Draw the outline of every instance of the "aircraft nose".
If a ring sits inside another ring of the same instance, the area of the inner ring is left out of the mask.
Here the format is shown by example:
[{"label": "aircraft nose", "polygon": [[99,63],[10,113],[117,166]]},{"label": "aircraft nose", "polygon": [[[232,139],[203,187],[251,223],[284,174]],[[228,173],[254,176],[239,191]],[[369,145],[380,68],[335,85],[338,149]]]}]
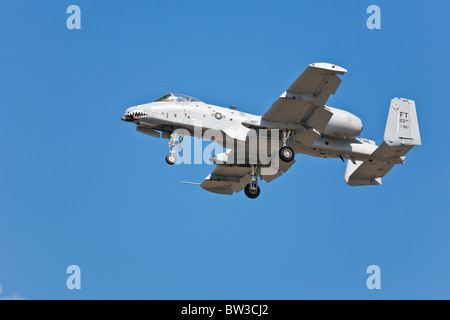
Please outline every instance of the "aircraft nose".
[{"label": "aircraft nose", "polygon": [[133,122],[133,121],[148,117],[149,115],[142,106],[134,106],[136,107],[131,107],[126,110],[123,117],[121,117],[121,120],[124,121]]},{"label": "aircraft nose", "polygon": [[133,116],[134,112],[136,109],[136,107],[131,107],[127,109],[126,109],[123,116],[121,118],[122,121],[132,122],[133,120]]}]

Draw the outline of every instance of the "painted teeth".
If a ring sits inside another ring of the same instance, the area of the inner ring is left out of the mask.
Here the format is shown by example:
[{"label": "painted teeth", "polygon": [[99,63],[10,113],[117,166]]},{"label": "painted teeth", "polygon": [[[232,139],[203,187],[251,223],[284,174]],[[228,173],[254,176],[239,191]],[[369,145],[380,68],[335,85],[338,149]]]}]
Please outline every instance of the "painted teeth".
[{"label": "painted teeth", "polygon": [[146,117],[149,115],[145,113],[140,111],[134,111],[132,112],[126,112],[125,115],[126,117],[139,118]]}]

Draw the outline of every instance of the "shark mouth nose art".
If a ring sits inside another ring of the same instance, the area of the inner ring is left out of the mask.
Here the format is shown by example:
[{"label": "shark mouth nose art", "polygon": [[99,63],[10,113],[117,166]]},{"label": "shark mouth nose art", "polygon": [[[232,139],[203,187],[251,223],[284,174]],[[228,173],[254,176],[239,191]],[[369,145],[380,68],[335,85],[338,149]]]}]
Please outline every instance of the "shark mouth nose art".
[{"label": "shark mouth nose art", "polygon": [[149,116],[150,115],[146,113],[141,111],[135,110],[137,111],[127,112],[124,114],[125,118],[130,119],[139,119],[144,118]]}]

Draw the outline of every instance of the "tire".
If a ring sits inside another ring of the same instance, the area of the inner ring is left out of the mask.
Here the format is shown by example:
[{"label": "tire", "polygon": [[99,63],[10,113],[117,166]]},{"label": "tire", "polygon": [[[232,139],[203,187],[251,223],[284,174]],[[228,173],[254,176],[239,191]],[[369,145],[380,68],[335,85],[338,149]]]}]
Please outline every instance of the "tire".
[{"label": "tire", "polygon": [[245,187],[244,191],[247,197],[251,199],[253,199],[257,198],[260,194],[260,190],[259,186],[257,187],[256,192],[251,190],[250,191],[250,186],[249,184]]},{"label": "tire", "polygon": [[165,159],[168,164],[171,165],[175,164],[177,159],[176,158],[173,154],[168,154]]},{"label": "tire", "polygon": [[289,162],[293,161],[295,157],[295,153],[293,149],[291,147],[287,146],[280,148],[279,155],[280,159],[284,162]]}]

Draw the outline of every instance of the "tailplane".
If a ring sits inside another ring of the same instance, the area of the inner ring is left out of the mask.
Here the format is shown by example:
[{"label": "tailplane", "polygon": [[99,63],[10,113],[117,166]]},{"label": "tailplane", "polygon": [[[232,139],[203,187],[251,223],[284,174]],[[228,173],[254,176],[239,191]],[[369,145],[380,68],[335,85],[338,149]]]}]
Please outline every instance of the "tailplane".
[{"label": "tailplane", "polygon": [[354,159],[348,160],[345,176],[346,183],[352,186],[373,185],[381,185],[381,179],[385,174],[397,164],[404,163],[406,153],[410,151],[414,145],[421,145],[421,141],[415,104],[413,100],[393,98],[391,102],[387,121],[384,136],[384,142],[373,152],[369,161],[358,161]]}]

